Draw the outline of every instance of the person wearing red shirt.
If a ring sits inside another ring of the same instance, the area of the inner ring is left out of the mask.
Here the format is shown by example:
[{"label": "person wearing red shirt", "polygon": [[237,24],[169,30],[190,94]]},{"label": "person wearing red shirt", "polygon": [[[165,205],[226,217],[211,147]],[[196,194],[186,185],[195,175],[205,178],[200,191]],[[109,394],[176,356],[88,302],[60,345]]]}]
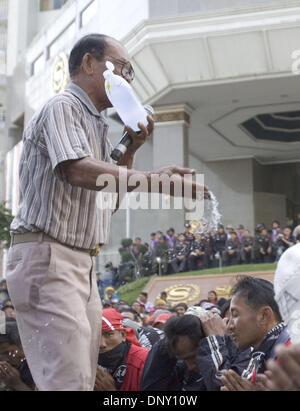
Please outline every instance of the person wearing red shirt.
[{"label": "person wearing red shirt", "polygon": [[208,292],[208,296],[207,298],[210,303],[214,305],[218,304],[217,303],[217,295],[216,291],[213,290]]},{"label": "person wearing red shirt", "polygon": [[140,382],[145,362],[149,352],[146,348],[141,347],[136,338],[133,338],[133,334],[130,329],[125,328],[123,322],[124,318],[119,312],[112,308],[103,309],[102,320],[102,336],[98,360],[98,369],[94,391],[140,391]]}]

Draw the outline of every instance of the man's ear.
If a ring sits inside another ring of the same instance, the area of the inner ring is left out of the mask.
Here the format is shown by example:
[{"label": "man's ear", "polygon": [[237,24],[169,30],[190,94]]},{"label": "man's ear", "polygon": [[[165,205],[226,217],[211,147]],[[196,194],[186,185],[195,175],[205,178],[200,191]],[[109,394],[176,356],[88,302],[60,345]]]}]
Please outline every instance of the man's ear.
[{"label": "man's ear", "polygon": [[93,57],[90,53],[86,53],[83,58],[82,61],[81,67],[83,72],[88,75],[90,76],[93,75],[94,71],[93,62],[94,58]]},{"label": "man's ear", "polygon": [[263,327],[265,327],[269,325],[274,319],[274,314],[272,309],[268,306],[264,306],[260,308],[258,314],[258,318],[259,324]]},{"label": "man's ear", "polygon": [[127,334],[125,329],[123,329],[122,331],[121,329],[122,338],[123,342],[125,342],[127,337]]}]

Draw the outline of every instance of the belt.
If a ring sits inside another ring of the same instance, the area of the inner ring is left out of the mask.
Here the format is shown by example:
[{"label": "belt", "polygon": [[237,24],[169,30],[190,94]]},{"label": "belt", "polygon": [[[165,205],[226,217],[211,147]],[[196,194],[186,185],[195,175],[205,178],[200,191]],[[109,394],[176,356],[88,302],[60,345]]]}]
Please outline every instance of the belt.
[{"label": "belt", "polygon": [[42,232],[39,232],[35,233],[13,234],[11,234],[11,246],[18,244],[22,244],[32,242],[39,242],[58,243],[75,251],[84,252],[88,254],[93,257],[97,256],[102,248],[103,244],[98,247],[94,249],[87,249],[75,247],[62,243],[55,239],[49,236]]}]

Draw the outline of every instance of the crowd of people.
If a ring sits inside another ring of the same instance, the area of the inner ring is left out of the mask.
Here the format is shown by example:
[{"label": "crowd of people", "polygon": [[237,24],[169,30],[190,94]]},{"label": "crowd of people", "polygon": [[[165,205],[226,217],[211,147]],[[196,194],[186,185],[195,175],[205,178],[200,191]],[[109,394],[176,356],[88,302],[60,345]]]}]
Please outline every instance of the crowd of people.
[{"label": "crowd of people", "polygon": [[[130,304],[121,300],[112,287],[107,287],[102,316],[102,336],[100,345],[94,391],[247,391],[300,390],[300,344],[291,344],[291,339],[275,297],[273,284],[263,279],[250,276],[240,276],[232,290],[230,299],[218,298],[217,293],[212,289],[206,297],[190,308],[184,302],[172,306],[168,300],[166,291],[162,291],[154,302],[149,301],[147,292],[141,292],[137,300]],[[24,354],[12,303],[3,279],[0,292],[2,312],[5,317],[5,333],[0,333],[0,391],[34,391],[36,387]]]},{"label": "crowd of people", "polygon": [[[167,292],[162,291],[155,301],[149,301],[147,292],[141,292],[138,298],[130,304],[120,298],[112,280],[117,277],[117,270],[109,262],[104,269],[107,275],[97,282],[103,305],[102,322],[102,337],[99,349],[98,364],[94,391],[199,391],[300,390],[300,348],[298,344],[292,344],[289,332],[284,322],[286,311],[279,308],[272,282],[250,276],[239,277],[231,293],[230,299],[220,298],[214,290],[192,307],[183,302],[173,305],[168,300]],[[255,239],[240,224],[235,231],[229,226],[219,226],[218,231],[210,237],[199,233],[192,234],[190,225],[185,226],[185,232],[177,235],[171,228],[165,237],[161,232],[153,233],[149,250],[162,259],[170,254],[158,250],[177,250],[177,255],[167,263],[184,271],[188,267],[209,267],[208,261],[220,258],[229,263],[257,261],[262,262],[281,260],[287,249],[300,251],[298,227],[293,232],[286,227],[281,231],[278,223],[273,221],[272,232],[268,233],[263,223],[258,226]],[[0,391],[35,391],[36,386],[25,357],[18,329],[14,307],[7,290],[6,279],[0,281],[0,327]],[[297,252],[296,257],[285,259],[284,266],[293,273],[295,268],[289,266],[287,260],[300,268],[300,261]],[[213,259],[209,257],[207,245],[211,241]],[[139,253],[139,241],[133,245],[133,252]],[[289,304],[299,300],[294,296],[289,295]],[[197,254],[201,249],[198,243],[206,244],[201,255]],[[239,257],[234,258],[230,250],[237,250]],[[235,249],[232,244],[239,244]]]},{"label": "crowd of people", "polygon": [[285,227],[281,228],[279,221],[273,221],[271,228],[267,228],[263,223],[257,225],[254,236],[241,224],[234,228],[232,225],[224,226],[220,224],[216,232],[203,232],[191,229],[190,223],[185,224],[184,232],[176,234],[174,229],[170,228],[165,235],[160,231],[151,234],[151,239],[149,247],[154,262],[159,257],[163,262],[165,274],[196,270],[200,269],[216,267],[221,263],[225,266],[256,263],[266,263],[278,261],[282,253],[289,247],[300,241],[300,229],[296,227],[293,233],[291,227]]},{"label": "crowd of people", "polygon": [[[132,256],[132,261],[142,261],[144,272],[148,275],[158,274],[162,275],[199,270],[224,266],[247,264],[273,263],[277,261],[285,250],[300,241],[300,224],[293,229],[288,226],[281,228],[279,221],[273,221],[272,227],[268,228],[262,223],[257,225],[254,236],[241,224],[235,228],[231,225],[219,225],[217,231],[212,233],[204,233],[191,228],[189,223],[185,224],[184,232],[176,234],[174,229],[170,228],[165,234],[161,231],[151,233],[149,243],[143,244],[142,239],[137,236],[132,246],[125,248]],[[136,265],[131,262],[114,268],[111,262],[107,263],[103,272],[98,274],[101,287],[113,286],[117,288],[134,279],[135,275],[128,275],[128,268],[136,269]]]}]

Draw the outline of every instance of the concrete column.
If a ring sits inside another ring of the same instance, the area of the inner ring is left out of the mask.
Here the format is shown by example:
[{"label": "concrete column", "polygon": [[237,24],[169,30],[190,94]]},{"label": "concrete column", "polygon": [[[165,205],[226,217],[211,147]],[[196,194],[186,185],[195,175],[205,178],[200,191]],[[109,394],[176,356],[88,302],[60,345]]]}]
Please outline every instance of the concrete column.
[{"label": "concrete column", "polygon": [[184,167],[188,166],[188,134],[190,123],[190,117],[192,110],[188,105],[184,104],[180,105],[155,107],[155,119],[156,123],[155,130],[153,137],[153,165],[154,169],[167,165],[175,164]]},{"label": "concrete column", "polygon": [[219,210],[222,215],[222,222],[224,225],[231,224],[235,227],[242,224],[253,233],[255,225],[255,205],[254,196],[253,173],[253,161],[251,158],[247,159],[221,161],[207,162],[202,162],[191,155],[190,160],[191,166],[204,174],[205,179],[205,183],[215,195],[219,202]]},{"label": "concrete column", "polygon": [[[151,169],[154,170],[172,164],[184,167],[188,167],[188,145],[191,108],[184,104],[168,106],[155,107],[155,129],[152,140],[152,160],[153,164]],[[164,232],[170,227],[174,227],[177,232],[182,232],[184,228],[185,216],[185,209],[174,210],[172,206],[172,198],[166,196],[162,196],[162,200],[166,204],[170,203],[170,210],[164,210],[163,209],[155,210],[151,209],[147,210],[139,210],[132,212],[132,232],[133,236],[139,236],[149,241],[149,234],[153,231],[160,230]]]}]

